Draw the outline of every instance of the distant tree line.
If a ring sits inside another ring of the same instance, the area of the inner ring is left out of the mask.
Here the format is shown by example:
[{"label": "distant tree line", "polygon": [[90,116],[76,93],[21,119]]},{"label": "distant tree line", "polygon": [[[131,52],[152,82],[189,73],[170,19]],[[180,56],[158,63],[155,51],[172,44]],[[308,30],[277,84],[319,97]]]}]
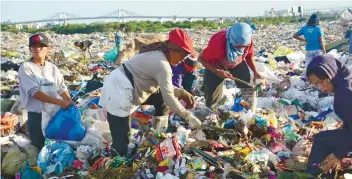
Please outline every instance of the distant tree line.
[{"label": "distant tree line", "polygon": [[[192,22],[188,21],[180,21],[176,22],[168,21],[164,22],[154,21],[130,21],[125,23],[127,32],[165,32],[170,30],[174,28],[197,29],[201,28],[212,29],[221,29],[226,28],[232,25],[235,21],[225,20],[222,24],[217,21],[212,21],[200,20]],[[22,32],[35,33],[41,31],[51,31],[55,32],[59,34],[68,34],[83,33],[87,34],[95,32],[112,32],[116,31],[121,23],[117,22],[112,22],[108,23],[102,23],[80,24],[68,24],[64,26],[51,26],[45,27],[38,29],[23,29],[19,30],[14,27],[16,26],[6,25],[1,24],[1,31],[18,32]],[[309,18],[309,16],[305,16],[301,18],[297,17],[285,17],[265,17],[247,18],[239,19],[239,21],[252,21],[256,26],[263,25],[275,25],[283,23],[295,23],[305,21]],[[319,14],[321,21],[331,20],[335,20],[339,18],[338,14],[331,15],[327,15]]]}]

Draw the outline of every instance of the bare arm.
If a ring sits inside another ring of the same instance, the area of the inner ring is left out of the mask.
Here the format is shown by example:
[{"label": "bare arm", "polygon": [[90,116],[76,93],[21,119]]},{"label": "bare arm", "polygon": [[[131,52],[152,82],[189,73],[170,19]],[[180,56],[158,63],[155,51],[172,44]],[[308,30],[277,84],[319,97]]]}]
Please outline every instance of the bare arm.
[{"label": "bare arm", "polygon": [[64,100],[70,102],[71,102],[71,98],[68,92],[69,91],[66,91],[60,94],[60,95],[63,99]]},{"label": "bare arm", "polygon": [[324,54],[326,53],[325,44],[324,43],[323,36],[320,36],[319,39],[320,45],[322,50]]},{"label": "bare arm", "polygon": [[305,42],[307,41],[303,38],[299,37],[297,33],[296,32],[293,36],[293,38],[298,40],[301,41]]},{"label": "bare arm", "polygon": [[59,104],[60,100],[60,99],[50,96],[45,93],[41,91],[38,91],[32,96],[36,99],[45,103],[55,104]]}]

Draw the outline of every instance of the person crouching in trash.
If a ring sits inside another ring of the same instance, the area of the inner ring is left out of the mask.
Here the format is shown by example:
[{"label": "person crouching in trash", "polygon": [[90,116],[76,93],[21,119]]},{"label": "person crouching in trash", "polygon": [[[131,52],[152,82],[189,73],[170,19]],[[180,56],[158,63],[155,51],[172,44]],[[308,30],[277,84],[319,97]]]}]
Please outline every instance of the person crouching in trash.
[{"label": "person crouching in trash", "polygon": [[[261,78],[256,69],[253,56],[254,54],[254,42],[252,36],[253,28],[247,23],[236,23],[227,30],[220,31],[212,36],[207,46],[197,60],[205,67],[204,82],[203,90],[204,90],[207,107],[214,109],[216,108],[216,104],[220,101],[223,95],[223,83],[224,79],[234,79],[234,77],[250,84],[251,77],[248,65],[254,73],[254,78],[257,79]],[[247,84],[239,83],[236,82],[236,86],[241,89],[243,100],[250,104],[246,107],[253,110],[254,112],[256,108],[256,91]]]},{"label": "person crouching in trash", "polygon": [[352,74],[345,64],[343,64],[332,56],[327,54],[328,55],[319,55],[313,58],[313,59],[307,68],[306,74],[310,82],[311,83],[316,86],[322,91],[326,93],[334,93],[334,101],[333,106],[336,114],[343,122],[343,126],[339,129],[323,131],[314,136],[313,143],[307,166],[307,172],[316,176],[323,172],[327,172],[331,169],[335,170],[341,167],[341,162],[343,158],[350,158],[352,153],[352,78]]},{"label": "person crouching in trash", "polygon": [[41,150],[44,145],[45,139],[43,134],[41,125],[42,117],[42,109],[43,103],[57,104],[62,108],[68,108],[71,103],[71,99],[66,86],[65,85],[63,76],[58,68],[52,63],[47,61],[47,55],[49,51],[49,44],[48,39],[42,32],[34,35],[29,38],[29,47],[32,54],[32,58],[21,65],[18,72],[19,80],[21,104],[28,112],[28,118],[27,125],[31,142],[31,144]]},{"label": "person crouching in trash", "polygon": [[73,44],[77,47],[82,51],[83,59],[86,59],[86,52],[87,50],[90,56],[90,58],[92,58],[91,51],[90,53],[90,48],[93,43],[89,40],[86,40],[82,41],[77,41]]},{"label": "person crouching in trash", "polygon": [[[126,155],[128,151],[129,137],[131,120],[130,116],[137,108],[140,105],[152,97],[157,101],[149,100],[150,105],[162,102],[163,106],[168,105],[175,113],[188,122],[191,128],[199,128],[201,124],[200,120],[195,117],[192,113],[184,108],[180,103],[177,98],[182,98],[188,105],[193,107],[195,102],[193,96],[185,90],[178,88],[172,86],[172,72],[170,64],[175,66],[184,60],[188,54],[195,54],[193,47],[193,43],[189,36],[182,30],[178,29],[169,32],[169,38],[164,45],[147,52],[136,55],[111,72],[105,80],[102,89],[102,94],[100,98],[99,104],[107,110],[107,117],[112,137],[113,142],[111,147],[115,149],[118,154],[122,156]],[[162,132],[168,127],[168,111],[166,107],[162,110],[155,111],[155,116],[152,120],[152,126],[160,132]],[[159,88],[162,93],[155,93]]]}]

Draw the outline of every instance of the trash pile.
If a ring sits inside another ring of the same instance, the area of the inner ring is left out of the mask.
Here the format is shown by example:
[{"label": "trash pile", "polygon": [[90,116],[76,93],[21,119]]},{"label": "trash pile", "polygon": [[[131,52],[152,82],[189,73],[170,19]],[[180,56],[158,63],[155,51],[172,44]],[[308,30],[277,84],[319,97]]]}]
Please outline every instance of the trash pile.
[{"label": "trash pile", "polygon": [[[298,24],[263,27],[255,32],[256,46],[256,64],[259,72],[269,84],[257,88],[259,94],[257,111],[247,111],[241,102],[240,91],[232,81],[225,81],[223,99],[219,103],[215,112],[205,106],[202,89],[204,68],[197,69],[197,80],[193,87],[196,96],[197,106],[192,111],[202,122],[202,129],[192,130],[183,119],[171,112],[169,118],[169,127],[166,133],[159,133],[149,126],[154,112],[153,106],[142,105],[132,114],[131,132],[128,156],[111,157],[111,153],[114,149],[110,147],[112,141],[105,111],[98,104],[103,78],[117,66],[103,59],[104,53],[109,51],[114,45],[111,35],[102,33],[66,35],[59,35],[48,31],[53,51],[51,60],[58,58],[57,64],[61,70],[73,101],[77,103],[64,111],[58,106],[44,106],[42,126],[46,139],[45,146],[40,151],[30,144],[26,128],[27,112],[20,107],[17,71],[19,64],[28,58],[29,52],[26,46],[29,34],[17,34],[2,32],[1,39],[2,47],[1,70],[1,175],[5,177],[28,178],[98,178],[150,178],[165,179],[188,178],[249,178],[253,179],[266,178],[307,178],[311,176],[304,173],[312,145],[311,137],[320,131],[336,129],[342,124],[333,111],[333,97],[322,93],[306,81],[304,66],[304,52],[301,45],[291,39],[285,41],[283,36],[290,37],[299,26]],[[82,59],[70,43],[87,38],[93,41],[92,51],[93,57],[89,59]],[[205,34],[210,36],[212,32],[192,32],[190,34],[199,48],[205,46],[209,38],[192,35]],[[333,28],[338,24],[322,24],[327,28],[326,41],[343,38]],[[329,53],[335,56],[346,64],[352,65],[352,57],[332,49]],[[346,167],[350,167],[351,160],[345,160]],[[127,38],[132,42],[132,33]],[[269,33],[275,30],[278,34]]]}]

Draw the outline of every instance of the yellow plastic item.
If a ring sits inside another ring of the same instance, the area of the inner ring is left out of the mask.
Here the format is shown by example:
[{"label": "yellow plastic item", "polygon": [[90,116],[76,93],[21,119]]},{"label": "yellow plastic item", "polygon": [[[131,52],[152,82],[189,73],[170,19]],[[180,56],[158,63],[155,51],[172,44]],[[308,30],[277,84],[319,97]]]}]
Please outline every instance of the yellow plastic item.
[{"label": "yellow plastic item", "polygon": [[276,69],[278,66],[277,67],[277,63],[274,59],[270,59],[269,61],[269,65],[270,65],[272,69]]},{"label": "yellow plastic item", "polygon": [[159,163],[160,168],[161,167],[164,166],[168,166],[170,162],[170,158],[168,158]]},{"label": "yellow plastic item", "polygon": [[274,56],[285,56],[289,54],[294,52],[294,51],[286,47],[282,46],[280,47],[274,52]]},{"label": "yellow plastic item", "polygon": [[247,147],[245,148],[244,148],[240,150],[239,149],[239,153],[240,153],[246,156],[250,153],[250,149]]}]

